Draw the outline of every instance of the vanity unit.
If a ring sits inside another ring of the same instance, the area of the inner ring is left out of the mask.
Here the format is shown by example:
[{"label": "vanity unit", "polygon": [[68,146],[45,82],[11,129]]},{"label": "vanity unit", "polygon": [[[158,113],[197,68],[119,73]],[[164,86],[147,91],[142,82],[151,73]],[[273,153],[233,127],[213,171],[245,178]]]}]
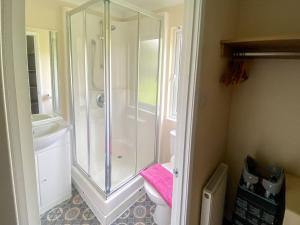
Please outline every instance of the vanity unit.
[{"label": "vanity unit", "polygon": [[36,173],[38,188],[40,215],[62,202],[70,198],[72,193],[71,180],[71,171],[70,148],[70,136],[69,127],[62,117],[56,116],[36,114],[32,116],[33,124],[33,140],[35,153]]}]

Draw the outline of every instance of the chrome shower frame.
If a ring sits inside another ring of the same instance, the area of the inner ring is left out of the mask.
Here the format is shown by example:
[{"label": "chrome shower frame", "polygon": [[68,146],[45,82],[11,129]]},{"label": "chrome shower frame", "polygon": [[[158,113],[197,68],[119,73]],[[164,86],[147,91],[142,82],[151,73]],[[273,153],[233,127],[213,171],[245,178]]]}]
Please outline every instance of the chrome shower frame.
[{"label": "chrome shower frame", "polygon": [[[155,113],[156,121],[154,161],[145,167],[146,168],[158,161],[158,145],[160,113],[160,83],[162,71],[162,62],[163,48],[162,44],[163,28],[162,17],[158,16],[151,12],[138,7],[123,0],[91,0],[72,10],[68,11],[66,15],[67,27],[67,35],[69,60],[68,64],[70,76],[69,77],[69,93],[71,98],[70,111],[70,118],[73,126],[72,133],[72,147],[73,163],[79,170],[99,192],[106,199],[112,194],[137,176],[140,171],[135,170],[135,174],[128,179],[122,182],[111,190],[111,155],[112,151],[111,138],[111,120],[112,116],[111,101],[111,63],[110,59],[111,55],[111,48],[110,3],[112,3],[136,12],[138,13],[138,35],[137,58],[137,62],[136,103],[136,120],[138,117],[138,113],[139,109],[138,102],[139,75],[140,49],[140,17],[141,15],[149,17],[158,21],[160,26],[159,35],[158,69],[157,78],[156,109]],[[90,145],[89,124],[90,120],[89,115],[88,77],[87,46],[86,14],[86,9],[100,2],[104,2],[104,74],[104,91],[106,95],[105,114],[105,190],[102,190],[93,180],[90,175]],[[88,171],[86,171],[77,163],[76,144],[76,131],[75,120],[73,78],[72,55],[71,20],[71,16],[79,12],[83,12],[84,24],[84,54],[86,87],[85,99],[86,103],[87,117],[88,157]],[[138,150],[136,147],[136,155]]]}]

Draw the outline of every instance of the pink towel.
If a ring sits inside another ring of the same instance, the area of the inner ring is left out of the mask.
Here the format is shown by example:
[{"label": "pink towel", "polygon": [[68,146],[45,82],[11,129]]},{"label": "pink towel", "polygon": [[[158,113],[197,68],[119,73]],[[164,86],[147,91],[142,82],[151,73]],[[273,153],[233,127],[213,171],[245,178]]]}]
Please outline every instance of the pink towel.
[{"label": "pink towel", "polygon": [[159,164],[155,164],[140,173],[145,179],[148,183],[150,183],[166,202],[171,209],[172,207],[172,200],[173,180],[173,176],[171,172],[170,172],[165,168]]}]

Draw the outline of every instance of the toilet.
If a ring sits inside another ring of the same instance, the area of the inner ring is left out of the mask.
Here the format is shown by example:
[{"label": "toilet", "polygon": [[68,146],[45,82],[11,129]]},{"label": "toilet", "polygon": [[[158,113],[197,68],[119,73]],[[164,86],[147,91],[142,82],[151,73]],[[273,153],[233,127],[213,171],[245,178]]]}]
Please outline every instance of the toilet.
[{"label": "toilet", "polygon": [[[147,194],[151,200],[151,201],[155,203],[156,207],[155,211],[153,215],[154,222],[158,225],[170,225],[171,223],[171,209],[156,190],[146,181],[144,181],[144,187]],[[162,164],[162,166],[168,170],[172,173],[173,173],[174,153],[175,144],[176,136],[176,131],[175,129],[170,131],[170,143],[171,157],[170,162]]]}]

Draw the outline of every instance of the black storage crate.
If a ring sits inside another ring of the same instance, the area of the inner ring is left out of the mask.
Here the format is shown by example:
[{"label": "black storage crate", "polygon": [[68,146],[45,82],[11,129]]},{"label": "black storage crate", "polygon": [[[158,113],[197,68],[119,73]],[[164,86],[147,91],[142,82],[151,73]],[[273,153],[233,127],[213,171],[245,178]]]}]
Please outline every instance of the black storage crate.
[{"label": "black storage crate", "polygon": [[277,203],[256,194],[250,191],[243,187],[239,186],[236,200],[234,213],[233,218],[233,224],[236,225],[281,225],[283,220],[285,205],[285,190],[284,185],[279,195],[280,196]]},{"label": "black storage crate", "polygon": [[273,196],[266,197],[264,188],[261,181],[263,179],[258,174],[254,174],[259,177],[259,181],[251,188],[247,186],[242,174],[239,185],[237,194],[233,216],[233,225],[282,225],[283,221],[284,214],[285,208],[285,178],[283,181],[281,189],[279,193]]}]

